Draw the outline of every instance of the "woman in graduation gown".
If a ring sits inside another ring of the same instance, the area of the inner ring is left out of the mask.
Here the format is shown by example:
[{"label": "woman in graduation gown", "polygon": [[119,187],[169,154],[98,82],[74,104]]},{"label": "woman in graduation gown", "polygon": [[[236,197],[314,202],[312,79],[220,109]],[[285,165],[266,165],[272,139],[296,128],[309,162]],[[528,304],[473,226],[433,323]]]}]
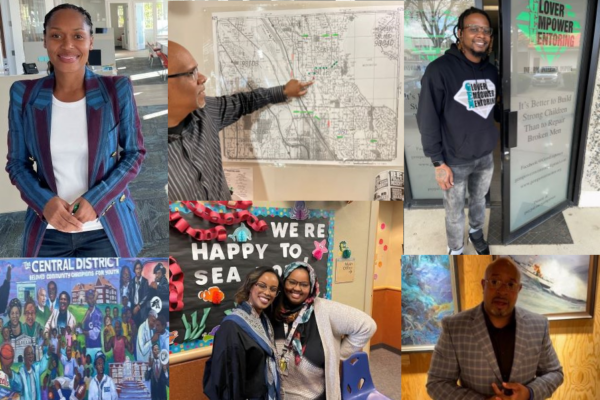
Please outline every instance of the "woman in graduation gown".
[{"label": "woman in graduation gown", "polygon": [[275,333],[278,366],[280,370],[282,390],[282,395],[285,400],[309,399],[314,400],[334,400],[341,399],[339,368],[340,361],[346,359],[365,346],[376,331],[376,325],[373,319],[358,309],[319,297],[319,286],[314,269],[306,262],[293,262],[285,267],[283,274],[283,295],[278,299],[272,319]]},{"label": "woman in graduation gown", "polygon": [[203,381],[204,393],[212,400],[264,399],[271,400],[280,400],[280,385],[276,362],[273,328],[264,312],[274,301],[281,289],[281,279],[272,268],[263,267],[249,273],[242,286],[234,296],[238,306],[224,319],[215,335],[212,356],[207,362]]}]

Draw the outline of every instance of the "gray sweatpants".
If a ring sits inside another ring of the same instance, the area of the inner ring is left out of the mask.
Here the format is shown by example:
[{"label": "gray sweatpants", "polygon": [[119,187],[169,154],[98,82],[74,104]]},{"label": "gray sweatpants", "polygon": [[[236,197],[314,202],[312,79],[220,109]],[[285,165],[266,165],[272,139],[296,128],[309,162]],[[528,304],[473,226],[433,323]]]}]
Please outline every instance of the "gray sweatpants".
[{"label": "gray sweatpants", "polygon": [[458,165],[447,165],[452,169],[454,180],[454,186],[444,192],[444,205],[446,213],[445,221],[448,246],[451,250],[457,250],[463,247],[465,214],[464,209],[466,190],[468,190],[469,196],[469,224],[472,229],[478,230],[483,228],[485,220],[485,196],[489,189],[493,173],[494,166],[493,159],[493,152],[488,155],[480,158],[468,164]]}]

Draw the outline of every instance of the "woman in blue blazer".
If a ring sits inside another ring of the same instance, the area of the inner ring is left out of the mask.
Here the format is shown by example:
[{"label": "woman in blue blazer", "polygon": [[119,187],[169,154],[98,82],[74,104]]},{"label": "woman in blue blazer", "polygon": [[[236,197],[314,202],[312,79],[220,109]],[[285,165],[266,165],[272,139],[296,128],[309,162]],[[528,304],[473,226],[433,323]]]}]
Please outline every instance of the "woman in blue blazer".
[{"label": "woman in blue blazer", "polygon": [[134,204],[128,189],[128,183],[137,176],[145,154],[142,135],[131,83],[127,77],[96,75],[86,67],[90,49],[93,45],[92,23],[89,13],[80,7],[63,3],[46,14],[44,25],[44,45],[48,52],[50,75],[41,79],[15,82],[11,87],[10,94],[7,173],[28,206],[26,214],[22,253],[24,257],[135,257],[141,249],[143,244]]}]

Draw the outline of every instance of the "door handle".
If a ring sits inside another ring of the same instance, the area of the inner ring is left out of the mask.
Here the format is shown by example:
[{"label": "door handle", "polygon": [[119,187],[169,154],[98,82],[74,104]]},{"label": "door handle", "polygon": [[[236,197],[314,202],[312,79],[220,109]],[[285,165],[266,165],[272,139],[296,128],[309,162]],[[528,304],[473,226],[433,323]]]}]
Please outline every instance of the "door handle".
[{"label": "door handle", "polygon": [[504,116],[505,114],[505,120],[504,120],[508,130],[507,135],[507,141],[506,146],[509,148],[514,148],[518,145],[517,141],[518,133],[517,129],[518,123],[518,112],[514,111],[506,110]]}]

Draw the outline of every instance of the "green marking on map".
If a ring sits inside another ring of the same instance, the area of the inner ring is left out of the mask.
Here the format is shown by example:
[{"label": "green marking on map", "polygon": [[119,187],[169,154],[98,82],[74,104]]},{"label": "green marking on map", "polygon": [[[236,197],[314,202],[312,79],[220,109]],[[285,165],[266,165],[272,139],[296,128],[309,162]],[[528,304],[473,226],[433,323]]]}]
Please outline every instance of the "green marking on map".
[{"label": "green marking on map", "polygon": [[371,139],[370,141],[371,143],[375,143],[378,141],[375,139]]}]

